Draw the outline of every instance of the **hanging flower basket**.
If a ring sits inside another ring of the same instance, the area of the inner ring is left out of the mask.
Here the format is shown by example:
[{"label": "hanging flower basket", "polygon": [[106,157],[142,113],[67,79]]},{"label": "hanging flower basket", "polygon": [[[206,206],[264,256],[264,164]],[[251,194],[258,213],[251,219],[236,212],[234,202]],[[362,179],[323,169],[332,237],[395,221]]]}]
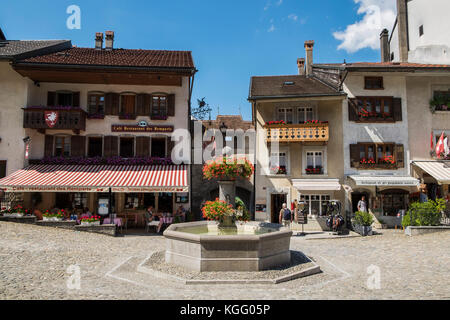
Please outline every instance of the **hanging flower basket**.
[{"label": "hanging flower basket", "polygon": [[206,179],[210,180],[215,179],[223,181],[226,180],[235,180],[239,177],[246,179],[248,179],[253,175],[254,171],[254,166],[246,159],[232,159],[223,157],[213,161],[207,162],[203,167],[203,175]]}]

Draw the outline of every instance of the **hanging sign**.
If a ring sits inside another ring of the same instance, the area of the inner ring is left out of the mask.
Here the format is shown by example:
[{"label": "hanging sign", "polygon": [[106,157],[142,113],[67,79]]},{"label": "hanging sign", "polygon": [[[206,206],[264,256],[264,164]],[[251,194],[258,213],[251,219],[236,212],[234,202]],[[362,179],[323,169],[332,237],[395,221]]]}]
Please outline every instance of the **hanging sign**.
[{"label": "hanging sign", "polygon": [[59,118],[59,112],[57,111],[45,111],[44,116],[45,114],[45,119],[46,123],[49,128],[53,128],[56,124]]}]

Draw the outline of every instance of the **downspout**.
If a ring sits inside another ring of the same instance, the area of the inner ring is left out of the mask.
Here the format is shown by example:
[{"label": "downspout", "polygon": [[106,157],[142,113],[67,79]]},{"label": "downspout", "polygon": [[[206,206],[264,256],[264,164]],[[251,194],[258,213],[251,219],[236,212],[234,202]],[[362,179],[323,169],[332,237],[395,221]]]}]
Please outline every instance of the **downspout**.
[{"label": "downspout", "polygon": [[[191,144],[192,144],[192,139],[193,134],[192,129],[192,123],[191,114],[192,116],[191,105],[192,94],[195,78],[195,74],[199,70],[195,69],[192,71],[192,75],[189,78],[188,91],[189,89],[188,104],[188,129],[189,133],[191,136]],[[192,145],[191,146],[190,155],[190,166],[189,164],[190,169],[189,180],[190,189],[189,196],[189,201],[191,209],[192,210],[192,204],[193,206],[192,197],[193,192],[192,188],[192,184],[193,162],[193,150]],[[194,213],[191,211],[191,215],[195,217]]]},{"label": "downspout", "polygon": [[257,172],[256,151],[256,144],[257,146],[256,131],[257,128],[256,123],[256,102],[252,102],[253,116],[252,114],[253,119],[252,119],[254,127],[255,127],[255,142],[253,159],[254,161],[254,167],[253,184],[253,188],[252,203],[253,207],[251,220],[255,221],[256,219],[256,176]]}]

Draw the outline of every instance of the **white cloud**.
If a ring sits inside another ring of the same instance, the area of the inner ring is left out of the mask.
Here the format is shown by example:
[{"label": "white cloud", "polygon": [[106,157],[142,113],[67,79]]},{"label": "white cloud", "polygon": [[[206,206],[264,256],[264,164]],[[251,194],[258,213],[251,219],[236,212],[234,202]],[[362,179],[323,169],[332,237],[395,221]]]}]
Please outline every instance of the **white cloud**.
[{"label": "white cloud", "polygon": [[283,2],[283,0],[278,0],[280,1],[277,1],[276,5],[279,6],[281,6]]},{"label": "white cloud", "polygon": [[294,14],[291,14],[287,17],[290,19],[296,21],[298,20],[298,16]]},{"label": "white cloud", "polygon": [[359,5],[357,13],[363,16],[362,20],[356,22],[346,27],[345,31],[334,32],[333,35],[336,39],[342,41],[337,48],[345,50],[349,53],[353,53],[364,48],[379,49],[380,45],[379,36],[383,28],[387,28],[390,30],[394,23],[396,16],[396,0],[354,0],[355,3]]},{"label": "white cloud", "polygon": [[276,28],[275,27],[272,23],[270,27],[268,30],[268,32],[274,32]]}]

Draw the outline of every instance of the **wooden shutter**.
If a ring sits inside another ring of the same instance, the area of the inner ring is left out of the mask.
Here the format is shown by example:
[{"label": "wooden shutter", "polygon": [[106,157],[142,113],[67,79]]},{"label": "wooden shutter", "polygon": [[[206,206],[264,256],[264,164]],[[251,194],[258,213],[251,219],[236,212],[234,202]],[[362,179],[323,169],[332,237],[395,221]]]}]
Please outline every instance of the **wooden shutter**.
[{"label": "wooden shutter", "polygon": [[399,168],[403,168],[405,167],[404,154],[404,146],[399,144],[396,144],[395,147],[395,157],[398,169]]},{"label": "wooden shutter", "polygon": [[45,157],[49,157],[53,156],[53,143],[54,137],[51,135],[45,135],[45,140],[44,153]]},{"label": "wooden shutter", "polygon": [[136,137],[136,156],[139,157],[149,157],[150,153],[150,137]]},{"label": "wooden shutter", "polygon": [[85,136],[72,136],[71,139],[71,156],[74,157],[83,157],[85,156],[86,138]]},{"label": "wooden shutter", "polygon": [[112,115],[112,93],[106,93],[105,96],[105,115]]},{"label": "wooden shutter", "polygon": [[172,151],[174,147],[174,141],[171,140],[171,137],[168,137],[167,140],[167,149],[166,156],[167,158],[171,158],[172,154]]},{"label": "wooden shutter", "polygon": [[150,116],[151,114],[151,110],[152,96],[148,94],[145,94],[144,97],[145,114],[146,116]]},{"label": "wooden shutter", "polygon": [[360,161],[360,149],[359,144],[351,144],[350,147],[350,155],[351,167],[358,167],[358,165]]},{"label": "wooden shutter", "polygon": [[105,115],[119,115],[119,107],[120,95],[116,93],[107,93],[105,96]]},{"label": "wooden shutter", "polygon": [[171,117],[175,116],[175,95],[173,94],[169,95],[168,96],[168,116]]},{"label": "wooden shutter", "polygon": [[80,107],[80,92],[73,92],[73,107]]},{"label": "wooden shutter", "polygon": [[402,121],[402,99],[400,98],[393,98],[393,116],[395,121]]},{"label": "wooden shutter", "polygon": [[47,98],[47,106],[55,106],[56,102],[56,92],[50,92],[49,90]]},{"label": "wooden shutter", "polygon": [[348,101],[348,107],[349,117],[349,121],[357,121],[359,120],[358,111],[358,99],[354,98],[349,98]]},{"label": "wooden shutter", "polygon": [[118,137],[116,136],[105,136],[104,139],[104,153],[103,151],[104,157],[108,158],[118,156]]},{"label": "wooden shutter", "polygon": [[146,95],[144,94],[138,94],[136,98],[137,101],[136,102],[137,116],[143,116],[150,115],[146,113],[146,104],[145,106],[146,100]]}]

